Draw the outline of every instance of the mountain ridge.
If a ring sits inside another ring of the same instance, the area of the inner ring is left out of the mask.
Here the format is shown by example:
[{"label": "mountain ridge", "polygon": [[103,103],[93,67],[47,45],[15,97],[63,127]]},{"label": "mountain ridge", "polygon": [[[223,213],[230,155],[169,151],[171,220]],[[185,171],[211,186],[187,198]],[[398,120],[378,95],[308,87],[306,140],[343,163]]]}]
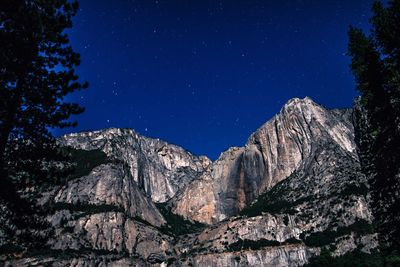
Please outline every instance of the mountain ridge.
[{"label": "mountain ridge", "polygon": [[[329,248],[334,255],[341,255],[358,248],[367,253],[373,250],[377,245],[376,235],[372,229],[373,218],[368,206],[369,196],[366,177],[362,174],[354,140],[354,129],[351,110],[327,109],[307,97],[303,99],[296,98],[289,100],[277,114],[257,129],[242,147],[232,147],[221,153],[218,159],[212,161],[204,156],[197,156],[178,146],[158,139],[145,137],[130,129],[111,128],[92,132],[75,133],[62,136],[58,141],[61,145],[89,151],[103,151],[110,160],[94,168],[89,174],[73,179],[41,195],[40,203],[58,208],[46,218],[55,230],[55,234],[47,243],[52,250],[64,250],[83,251],[79,255],[63,261],[66,266],[73,264],[80,266],[92,264],[97,265],[104,260],[111,262],[111,266],[210,266],[244,266],[248,265],[269,266],[300,266],[307,263],[310,257],[318,255],[323,248]],[[31,265],[37,258],[19,260],[18,265]],[[57,257],[50,257],[49,261],[54,263],[58,261]],[[185,231],[173,232],[178,227]],[[105,255],[97,255],[101,250]],[[90,254],[97,253],[95,258]]]}]

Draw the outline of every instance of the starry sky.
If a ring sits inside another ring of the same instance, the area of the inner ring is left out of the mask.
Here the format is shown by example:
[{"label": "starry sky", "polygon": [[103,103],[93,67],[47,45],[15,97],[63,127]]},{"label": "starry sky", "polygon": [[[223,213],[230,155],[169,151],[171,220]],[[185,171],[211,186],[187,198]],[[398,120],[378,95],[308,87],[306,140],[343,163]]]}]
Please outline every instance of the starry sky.
[{"label": "starry sky", "polygon": [[122,0],[80,0],[80,11],[74,19],[74,25],[69,34],[74,49],[81,54],[82,63],[77,72],[82,80],[90,81],[89,89],[70,95],[67,100],[81,103],[87,110],[75,118],[80,123],[78,127],[56,132],[56,134],[113,127],[132,128],[146,136],[159,138],[181,146],[196,154],[216,159],[222,151],[231,146],[242,146],[252,132],[278,112],[284,103],[290,98],[308,96],[326,107],[350,107],[356,95],[354,79],[349,70],[350,59],[347,55],[347,32],[349,24],[367,30],[372,1],[368,0],[268,0],[140,0],[136,1]]}]

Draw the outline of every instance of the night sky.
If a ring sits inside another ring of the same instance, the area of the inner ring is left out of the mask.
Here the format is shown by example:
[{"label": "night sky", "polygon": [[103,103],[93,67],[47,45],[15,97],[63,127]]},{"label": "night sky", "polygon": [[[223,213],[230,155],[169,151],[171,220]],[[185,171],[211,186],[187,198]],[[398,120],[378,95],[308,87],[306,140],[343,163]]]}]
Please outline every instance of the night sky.
[{"label": "night sky", "polygon": [[350,107],[357,94],[353,77],[349,70],[350,59],[347,55],[347,31],[350,24],[367,30],[372,1],[366,0],[337,1],[327,0],[255,1],[179,0],[139,1],[117,0],[80,0],[80,11],[74,20],[74,26],[70,33],[71,42],[75,50],[81,54],[83,64],[76,70],[82,79],[90,82],[90,88],[70,96],[68,100],[77,101],[86,107],[86,112],[76,118],[80,126],[56,134],[113,127],[132,128],[144,135],[159,138],[181,146],[196,154],[204,154],[214,159],[224,150],[231,146],[242,146],[252,132],[278,112],[283,104],[290,98],[308,96],[327,107]]}]

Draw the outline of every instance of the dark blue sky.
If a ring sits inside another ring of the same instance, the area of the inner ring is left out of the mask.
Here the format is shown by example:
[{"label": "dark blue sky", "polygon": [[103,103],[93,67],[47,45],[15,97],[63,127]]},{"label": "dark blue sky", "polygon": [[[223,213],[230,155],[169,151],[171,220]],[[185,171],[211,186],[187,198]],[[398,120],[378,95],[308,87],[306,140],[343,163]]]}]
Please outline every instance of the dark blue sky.
[{"label": "dark blue sky", "polygon": [[350,24],[367,29],[372,1],[366,0],[337,1],[329,0],[254,1],[180,0],[139,1],[117,0],[80,0],[81,10],[75,18],[73,29],[70,33],[71,41],[76,51],[81,53],[82,63],[77,72],[81,78],[90,82],[90,89],[70,96],[69,100],[80,101],[86,108],[86,112],[78,117],[79,126],[66,132],[116,127],[133,128],[143,135],[160,138],[182,146],[196,154],[205,154],[214,159],[224,150],[231,146],[242,146],[251,133],[280,110],[281,106],[290,98],[308,96],[328,107],[350,107],[356,94],[354,82],[348,66],[350,61],[346,55],[347,45],[347,29]]}]

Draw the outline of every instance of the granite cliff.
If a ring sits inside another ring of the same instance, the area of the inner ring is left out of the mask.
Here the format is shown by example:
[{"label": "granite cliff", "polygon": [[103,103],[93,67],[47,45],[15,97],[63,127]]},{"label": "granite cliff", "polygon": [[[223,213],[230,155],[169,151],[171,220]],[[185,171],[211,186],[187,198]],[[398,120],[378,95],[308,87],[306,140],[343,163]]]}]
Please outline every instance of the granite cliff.
[{"label": "granite cliff", "polygon": [[36,265],[73,266],[299,266],[306,264],[311,257],[319,254],[323,248],[330,249],[333,255],[342,255],[357,248],[367,253],[377,246],[376,236],[371,225],[373,219],[368,206],[369,196],[366,178],[361,171],[355,143],[351,109],[329,110],[307,98],[301,99],[295,98],[286,103],[279,113],[253,133],[244,146],[231,148],[224,152],[213,162],[206,157],[194,155],[184,149],[157,139],[148,138],[128,129],[110,129],[65,135],[59,141],[61,145],[77,150],[98,151],[105,154],[107,159],[96,166],[83,176],[74,178],[41,193],[38,202],[43,205],[51,207],[47,219],[54,229],[54,235],[47,241],[50,253],[8,261],[9,265],[28,266]]},{"label": "granite cliff", "polygon": [[[351,158],[357,158],[353,134],[353,129],[349,110],[337,111],[329,111],[308,98],[303,99],[292,99],[281,109],[280,113],[266,123],[253,133],[244,147],[230,149],[221,154],[218,160],[211,164],[205,173],[198,179],[194,180],[174,202],[175,212],[185,217],[208,223],[220,221],[236,214],[242,209],[254,201],[260,193],[271,188],[282,180],[288,177],[294,172],[309,167],[304,164],[315,156],[316,147],[329,143],[335,144],[339,152],[349,154]],[[205,195],[207,200],[213,201],[204,201]]]}]

